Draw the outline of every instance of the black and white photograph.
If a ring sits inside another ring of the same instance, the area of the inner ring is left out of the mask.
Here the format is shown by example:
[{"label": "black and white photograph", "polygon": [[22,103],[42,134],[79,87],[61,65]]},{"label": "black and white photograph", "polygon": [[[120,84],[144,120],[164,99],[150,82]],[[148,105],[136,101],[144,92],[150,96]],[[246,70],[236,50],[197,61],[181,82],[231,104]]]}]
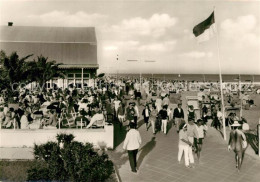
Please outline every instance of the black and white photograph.
[{"label": "black and white photograph", "polygon": [[0,181],[7,182],[27,181],[32,182],[48,181],[71,182],[241,182],[260,182],[260,17],[260,0],[0,0]]}]

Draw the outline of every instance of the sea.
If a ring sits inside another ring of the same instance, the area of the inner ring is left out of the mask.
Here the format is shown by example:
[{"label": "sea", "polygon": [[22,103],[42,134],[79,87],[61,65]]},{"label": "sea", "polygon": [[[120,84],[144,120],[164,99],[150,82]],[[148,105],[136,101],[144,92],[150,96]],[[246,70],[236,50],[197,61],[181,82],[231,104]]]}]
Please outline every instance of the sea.
[{"label": "sea", "polygon": [[[220,80],[219,74],[121,74],[123,73],[118,74],[114,73],[111,73],[107,75],[113,76],[117,76],[118,78],[123,77],[134,78],[138,79],[141,75],[142,78],[155,79],[168,81],[171,80],[178,80],[183,81],[181,80],[190,81],[206,82],[204,81],[211,82],[216,82]],[[238,82],[239,80],[242,82],[252,82],[252,83],[256,82],[260,82],[260,75],[238,74],[222,74],[222,81],[225,82]]]}]

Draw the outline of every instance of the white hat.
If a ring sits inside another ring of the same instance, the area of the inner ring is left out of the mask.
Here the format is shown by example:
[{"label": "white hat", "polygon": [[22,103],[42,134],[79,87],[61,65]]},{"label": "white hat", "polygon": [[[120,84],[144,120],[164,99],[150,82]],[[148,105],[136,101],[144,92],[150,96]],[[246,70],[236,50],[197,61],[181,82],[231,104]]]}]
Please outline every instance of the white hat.
[{"label": "white hat", "polygon": [[242,125],[237,122],[239,121],[234,121],[234,123],[230,126],[240,126]]}]

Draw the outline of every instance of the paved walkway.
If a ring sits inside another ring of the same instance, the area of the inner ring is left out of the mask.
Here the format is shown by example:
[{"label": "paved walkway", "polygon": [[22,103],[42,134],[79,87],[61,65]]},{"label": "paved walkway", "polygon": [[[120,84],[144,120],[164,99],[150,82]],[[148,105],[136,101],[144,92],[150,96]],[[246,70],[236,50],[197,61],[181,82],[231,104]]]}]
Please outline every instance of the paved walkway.
[{"label": "paved walkway", "polygon": [[224,182],[235,182],[244,181],[257,182],[260,178],[260,160],[256,160],[246,154],[240,173],[236,172],[234,154],[232,151],[228,152],[226,143],[221,137],[219,133],[214,129],[210,128],[204,141],[200,162],[198,165],[197,157],[195,156],[195,169],[187,169],[184,165],[183,158],[181,164],[178,164],[177,160],[178,148],[178,136],[175,128],[171,128],[167,135],[161,133],[157,133],[154,140],[151,130],[146,131],[144,124],[139,130],[142,136],[143,144],[138,154],[138,167],[139,169],[137,174],[131,172],[127,153],[124,153],[122,149],[122,144],[119,145],[116,150],[109,154],[111,158],[114,162],[118,170],[121,181],[125,182],[129,181],[156,181],[171,182],[175,181],[186,182],[192,181],[194,182],[201,181]]},{"label": "paved walkway", "polygon": [[[194,154],[195,162],[195,168],[189,169],[184,166],[184,159],[180,165],[177,161],[178,147],[178,135],[175,127],[170,127],[168,134],[158,133],[154,136],[153,135],[151,129],[146,132],[145,125],[141,125],[139,129],[142,139],[142,145],[137,157],[137,164],[139,169],[137,173],[132,173],[131,171],[127,153],[123,151],[122,146],[124,142],[120,143],[114,151],[109,151],[109,155],[115,164],[121,181],[125,182],[141,181],[184,182],[199,182],[203,181],[220,182],[238,182],[243,181],[258,182],[260,178],[260,160],[252,157],[246,154],[244,160],[240,173],[236,172],[235,163],[235,156],[232,150],[230,153],[227,149],[227,142],[223,140],[219,132],[210,127],[204,140],[203,148],[202,149],[200,162],[199,164],[197,158]],[[121,137],[125,135],[125,131],[121,131],[117,137]],[[185,107],[185,102],[183,98],[183,107]],[[117,138],[118,142],[123,140]]]}]

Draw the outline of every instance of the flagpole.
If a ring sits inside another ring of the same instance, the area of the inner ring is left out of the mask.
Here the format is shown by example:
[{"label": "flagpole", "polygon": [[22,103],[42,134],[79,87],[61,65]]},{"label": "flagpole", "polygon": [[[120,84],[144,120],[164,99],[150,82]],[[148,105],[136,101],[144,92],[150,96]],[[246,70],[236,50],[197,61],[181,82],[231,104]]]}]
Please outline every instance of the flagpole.
[{"label": "flagpole", "polygon": [[[223,132],[224,140],[226,140],[226,133],[225,118],[225,113],[224,98],[223,94],[222,79],[222,74],[221,67],[220,56],[219,41],[217,28],[216,17],[215,15],[216,34],[217,45],[218,57],[218,62],[219,70],[220,86],[221,95],[222,111],[222,118],[223,128]],[[216,16],[216,9],[214,6],[214,13]]]}]

